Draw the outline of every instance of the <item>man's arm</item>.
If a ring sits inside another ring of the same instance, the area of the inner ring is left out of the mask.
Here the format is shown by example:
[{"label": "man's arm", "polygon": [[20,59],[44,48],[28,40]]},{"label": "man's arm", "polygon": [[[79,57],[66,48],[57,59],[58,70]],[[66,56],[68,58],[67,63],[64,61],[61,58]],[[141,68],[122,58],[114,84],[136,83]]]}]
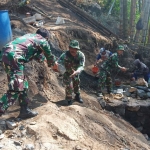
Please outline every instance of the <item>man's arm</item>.
[{"label": "man's arm", "polygon": [[40,42],[40,47],[42,50],[47,60],[48,66],[50,67],[54,65],[56,60],[55,56],[51,53],[51,51],[49,43],[45,40]]}]

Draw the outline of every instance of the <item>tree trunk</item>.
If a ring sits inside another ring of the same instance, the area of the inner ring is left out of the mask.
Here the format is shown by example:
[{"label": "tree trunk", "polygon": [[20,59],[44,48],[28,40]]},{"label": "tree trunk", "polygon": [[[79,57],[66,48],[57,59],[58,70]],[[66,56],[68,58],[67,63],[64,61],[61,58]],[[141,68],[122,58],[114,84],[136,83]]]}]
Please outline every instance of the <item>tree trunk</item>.
[{"label": "tree trunk", "polygon": [[128,37],[128,20],[127,13],[128,15],[127,8],[127,0],[123,0],[123,30],[124,38],[127,39]]},{"label": "tree trunk", "polygon": [[123,0],[120,0],[120,37],[123,37]]},{"label": "tree trunk", "polygon": [[131,4],[130,15],[130,34],[131,42],[132,42],[134,37],[135,31],[135,20],[136,8],[136,4],[137,0],[131,0]]},{"label": "tree trunk", "polygon": [[150,0],[146,0],[145,4],[146,2],[145,7],[143,19],[143,24],[144,26],[142,32],[142,41],[141,41],[144,45],[146,43],[146,39],[148,30],[149,16],[150,8]]},{"label": "tree trunk", "polygon": [[[140,35],[141,31],[142,30],[136,30],[136,33],[134,38],[134,42],[139,43],[140,42],[141,34]],[[143,23],[144,11],[146,6],[145,3],[146,5],[145,1],[147,1],[145,0],[143,1],[142,2],[142,9],[140,17],[142,19],[142,23]]]}]

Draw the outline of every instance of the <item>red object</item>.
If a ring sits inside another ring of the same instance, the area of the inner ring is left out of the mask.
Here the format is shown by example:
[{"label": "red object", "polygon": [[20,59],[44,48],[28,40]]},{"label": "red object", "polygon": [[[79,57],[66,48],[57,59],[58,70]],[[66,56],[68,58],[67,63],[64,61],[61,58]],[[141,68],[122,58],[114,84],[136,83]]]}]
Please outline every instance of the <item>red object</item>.
[{"label": "red object", "polygon": [[100,69],[96,66],[95,65],[92,69],[93,74],[97,74],[99,70]]},{"label": "red object", "polygon": [[115,86],[120,86],[121,84],[121,80],[119,79],[115,79]]},{"label": "red object", "polygon": [[58,72],[58,65],[55,64],[52,68],[55,72]]}]

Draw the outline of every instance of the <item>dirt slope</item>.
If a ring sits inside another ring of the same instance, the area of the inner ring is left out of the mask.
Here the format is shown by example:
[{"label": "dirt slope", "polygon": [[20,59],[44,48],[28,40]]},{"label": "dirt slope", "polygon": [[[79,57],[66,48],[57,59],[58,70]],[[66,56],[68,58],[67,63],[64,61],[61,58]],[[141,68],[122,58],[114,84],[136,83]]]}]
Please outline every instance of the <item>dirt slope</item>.
[{"label": "dirt slope", "polygon": [[[59,78],[57,73],[55,73],[44,65],[33,61],[26,65],[26,73],[29,77],[29,83],[30,89],[29,94],[32,100],[30,106],[40,114],[37,117],[17,122],[15,118],[19,112],[19,106],[14,106],[10,107],[5,115],[0,118],[0,119],[14,121],[19,125],[15,129],[4,131],[5,137],[0,142],[3,146],[2,150],[9,150],[24,149],[27,144],[33,144],[35,150],[122,150],[149,150],[150,148],[147,141],[143,135],[128,123],[116,115],[101,109],[100,105],[95,96],[81,90],[84,101],[83,105],[74,102],[72,106],[68,106],[64,98],[64,89],[61,78]],[[51,20],[46,19],[46,27],[50,29],[51,35],[51,41],[54,48],[63,50],[67,49],[68,44],[71,39],[75,38],[80,41],[82,49],[86,56],[86,70],[93,63],[95,57],[94,52],[96,48],[95,44],[96,44],[95,40],[104,43],[107,39],[103,37],[77,16],[67,9],[60,6],[57,1],[35,0],[34,3],[48,13],[53,15]],[[0,94],[4,93],[7,88],[7,83],[6,76],[1,68],[0,76],[1,88]],[[65,24],[56,26],[55,23],[57,16],[61,16],[65,18]],[[14,140],[22,143],[19,145],[14,144]],[[19,129],[23,126],[23,130]]]}]

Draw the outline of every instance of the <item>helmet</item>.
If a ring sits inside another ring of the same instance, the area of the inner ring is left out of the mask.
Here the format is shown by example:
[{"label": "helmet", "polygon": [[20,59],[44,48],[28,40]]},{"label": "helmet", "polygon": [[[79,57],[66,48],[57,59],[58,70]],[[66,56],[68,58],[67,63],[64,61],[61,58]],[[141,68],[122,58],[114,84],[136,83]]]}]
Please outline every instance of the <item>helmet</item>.
[{"label": "helmet", "polygon": [[104,52],[105,50],[105,48],[100,48],[100,53]]},{"label": "helmet", "polygon": [[76,40],[72,40],[70,43],[69,47],[76,48],[76,49],[80,49],[79,44],[80,43]]},{"label": "helmet", "polygon": [[36,34],[38,34],[45,38],[48,38],[49,40],[50,36],[49,31],[47,29],[43,28],[39,28],[36,32]]},{"label": "helmet", "polygon": [[118,45],[117,50],[120,50],[125,51],[124,48],[124,46],[120,45]]}]

